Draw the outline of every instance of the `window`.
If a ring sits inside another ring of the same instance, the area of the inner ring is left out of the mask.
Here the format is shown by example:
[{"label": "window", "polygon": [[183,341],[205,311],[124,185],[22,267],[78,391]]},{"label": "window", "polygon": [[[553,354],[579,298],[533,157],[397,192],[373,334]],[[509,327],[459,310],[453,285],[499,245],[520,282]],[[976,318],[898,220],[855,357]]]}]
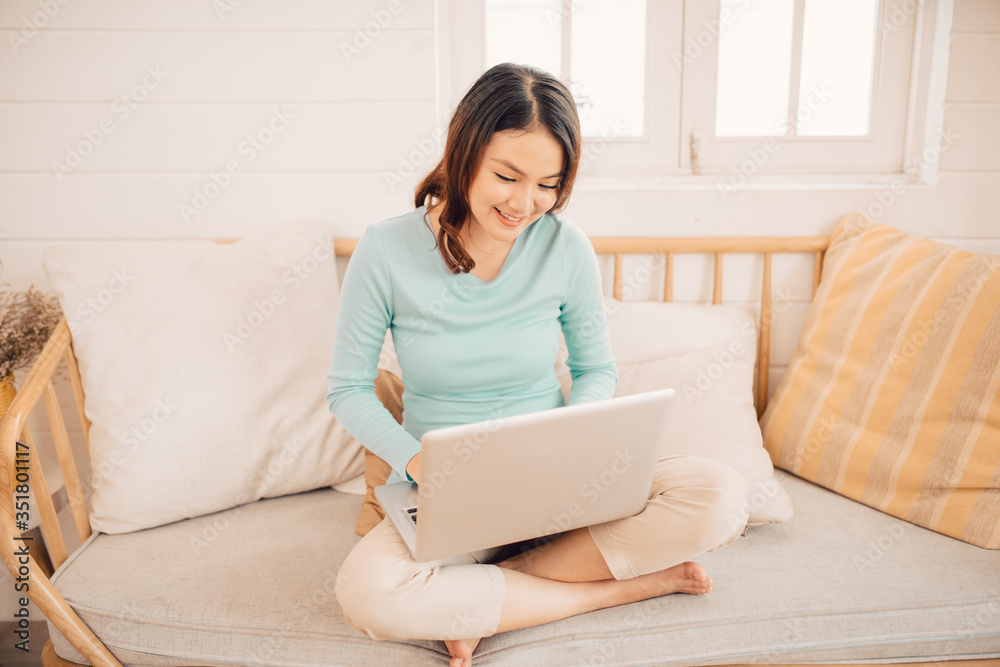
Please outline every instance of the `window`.
[{"label": "window", "polygon": [[[508,61],[536,65],[570,83],[570,88],[578,104],[582,132],[585,137],[600,137],[603,129],[613,126],[616,137],[641,137],[644,133],[644,115],[646,40],[646,0],[589,0],[575,5],[554,0],[485,0],[486,50],[485,67]],[[614,48],[596,48],[610,43]]]},{"label": "window", "polygon": [[[865,136],[869,133],[873,75],[876,63],[877,12],[879,0],[811,0],[804,5],[804,15],[795,13],[795,0],[758,0],[752,8],[743,6],[740,0],[721,0],[719,43],[716,95],[715,137],[785,136]],[[746,53],[755,53],[755,58],[747,58]]]},{"label": "window", "polygon": [[452,107],[479,73],[496,62],[511,61],[537,65],[560,76],[577,98],[585,140],[581,179],[613,179],[634,185],[715,184],[724,189],[753,178],[784,182],[807,180],[879,183],[903,173],[934,183],[937,156],[928,161],[927,147],[940,140],[951,2],[939,0],[481,0],[450,3]]}]

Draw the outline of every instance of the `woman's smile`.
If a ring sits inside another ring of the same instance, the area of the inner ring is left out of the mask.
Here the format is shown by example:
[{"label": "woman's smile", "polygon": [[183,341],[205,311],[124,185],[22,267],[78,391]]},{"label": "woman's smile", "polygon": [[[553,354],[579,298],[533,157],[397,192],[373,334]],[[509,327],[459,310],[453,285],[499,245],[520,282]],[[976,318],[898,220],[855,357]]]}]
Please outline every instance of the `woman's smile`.
[{"label": "woman's smile", "polygon": [[525,218],[525,216],[517,217],[509,216],[502,211],[498,207],[493,207],[502,223],[509,226],[514,227],[518,226]]}]

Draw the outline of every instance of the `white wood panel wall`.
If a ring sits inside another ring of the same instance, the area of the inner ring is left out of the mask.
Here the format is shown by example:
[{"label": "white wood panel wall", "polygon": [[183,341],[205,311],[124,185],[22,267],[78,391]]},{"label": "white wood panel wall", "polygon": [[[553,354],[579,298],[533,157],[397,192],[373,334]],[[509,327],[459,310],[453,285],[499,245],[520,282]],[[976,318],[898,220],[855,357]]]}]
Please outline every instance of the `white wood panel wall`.
[{"label": "white wood panel wall", "polygon": [[[444,0],[364,0],[359,2],[202,0],[145,1],[115,0],[0,0],[0,256],[5,268],[1,279],[20,289],[32,284],[49,289],[41,265],[41,252],[50,245],[76,241],[238,237],[301,220],[324,220],[343,236],[359,236],[367,225],[410,209],[413,186],[439,152],[435,129],[450,109],[441,109],[438,58],[449,37],[438,33]],[[828,235],[841,215],[854,210],[877,211],[879,221],[976,251],[1000,252],[1000,1],[956,0],[944,122],[957,138],[942,156],[942,175],[937,188],[887,189],[775,189],[753,183],[724,201],[715,188],[606,191],[580,182],[565,215],[593,235]],[[774,262],[777,301],[770,387],[772,391],[796,345],[807,299],[811,260],[779,257]],[[727,260],[724,289],[727,299],[754,303],[761,262],[748,256]],[[677,300],[710,300],[711,266],[703,257],[678,258]],[[633,298],[658,298],[663,276],[654,260],[636,257],[627,261],[624,276],[633,278]],[[185,217],[181,209],[233,160],[240,171],[198,214]],[[258,150],[249,148],[248,137],[266,138],[277,109],[293,116]],[[0,615],[14,611],[14,593],[0,578]],[[69,153],[86,151],[70,173],[56,173],[54,163],[67,163]],[[31,422],[39,440],[48,438],[44,418]],[[60,396],[72,416],[70,395],[61,385]],[[611,262],[602,264],[610,290]]]}]

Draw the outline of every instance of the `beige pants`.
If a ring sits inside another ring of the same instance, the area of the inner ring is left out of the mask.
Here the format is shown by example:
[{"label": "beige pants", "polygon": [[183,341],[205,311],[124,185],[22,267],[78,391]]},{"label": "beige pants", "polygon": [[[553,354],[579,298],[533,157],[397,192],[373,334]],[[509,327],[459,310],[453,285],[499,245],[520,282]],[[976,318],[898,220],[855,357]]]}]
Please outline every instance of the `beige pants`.
[{"label": "beige pants", "polygon": [[[336,582],[336,596],[349,623],[373,639],[454,639],[494,635],[498,626],[506,588],[504,574],[494,563],[512,555],[511,548],[499,547],[427,562],[415,562],[388,519],[384,519],[355,546],[343,563]],[[731,542],[741,535],[747,522],[747,483],[741,474],[725,464],[695,456],[665,456],[658,461],[646,508],[636,515],[589,527],[590,534],[616,579],[626,579],[672,567]],[[531,545],[521,542],[515,549]]]}]

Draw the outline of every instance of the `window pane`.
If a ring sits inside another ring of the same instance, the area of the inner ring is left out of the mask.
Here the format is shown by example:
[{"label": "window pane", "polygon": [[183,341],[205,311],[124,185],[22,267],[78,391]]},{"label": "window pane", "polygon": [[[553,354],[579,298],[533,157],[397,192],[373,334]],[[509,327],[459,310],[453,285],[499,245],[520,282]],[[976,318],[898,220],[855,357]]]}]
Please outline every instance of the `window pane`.
[{"label": "window pane", "polygon": [[873,72],[878,0],[806,0],[805,9],[798,115],[798,134],[808,136],[855,136],[868,134],[870,101]]},{"label": "window pane", "polygon": [[560,0],[487,0],[485,10],[486,36],[485,52],[487,69],[498,63],[507,62],[536,66],[559,77],[561,56],[561,27]]},{"label": "window pane", "polygon": [[757,0],[749,4],[746,0],[721,0],[716,126],[716,136],[783,136],[788,107],[794,0]]},{"label": "window pane", "polygon": [[646,46],[646,0],[589,0],[571,4],[571,60],[570,75],[573,82],[573,93],[578,104],[582,131],[585,136],[639,136],[643,135]]}]

